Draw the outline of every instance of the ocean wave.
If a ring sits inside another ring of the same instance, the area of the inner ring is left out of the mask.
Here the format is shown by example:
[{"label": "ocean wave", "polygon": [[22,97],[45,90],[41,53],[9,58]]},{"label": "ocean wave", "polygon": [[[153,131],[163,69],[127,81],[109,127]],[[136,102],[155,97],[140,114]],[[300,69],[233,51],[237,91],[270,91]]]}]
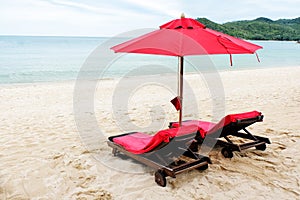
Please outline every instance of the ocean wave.
[{"label": "ocean wave", "polygon": [[12,73],[0,74],[0,83],[4,84],[11,83],[24,83],[41,82],[45,82],[63,80],[71,80],[76,78],[78,73],[78,71],[31,71],[29,72],[18,72]]}]

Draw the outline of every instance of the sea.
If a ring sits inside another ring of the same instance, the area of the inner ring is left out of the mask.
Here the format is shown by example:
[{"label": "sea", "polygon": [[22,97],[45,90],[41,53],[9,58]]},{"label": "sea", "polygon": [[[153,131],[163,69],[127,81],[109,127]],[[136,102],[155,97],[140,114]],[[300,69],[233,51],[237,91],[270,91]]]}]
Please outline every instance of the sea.
[{"label": "sea", "polygon": [[[134,76],[170,73],[176,73],[178,61],[176,57],[167,56],[132,54],[116,54],[109,48],[113,45],[124,41],[129,38],[91,37],[39,36],[0,36],[0,84],[30,83],[41,82],[49,82],[75,80],[81,75],[85,75],[90,78],[105,78],[107,79],[125,76]],[[187,56],[185,61],[186,63],[185,72],[192,72],[199,70],[204,71],[215,70],[220,71],[280,67],[293,67],[300,66],[300,44],[295,41],[249,41],[263,47],[263,49],[257,51],[258,59],[254,54],[240,55],[233,55],[233,66],[230,66],[230,62],[229,55]],[[93,64],[93,68],[88,66]]]}]

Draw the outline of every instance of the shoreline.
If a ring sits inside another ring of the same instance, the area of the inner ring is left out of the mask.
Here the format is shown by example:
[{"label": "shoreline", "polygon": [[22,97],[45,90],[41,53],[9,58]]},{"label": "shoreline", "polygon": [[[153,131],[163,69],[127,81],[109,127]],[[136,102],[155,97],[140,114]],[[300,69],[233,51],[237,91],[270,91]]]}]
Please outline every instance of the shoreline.
[{"label": "shoreline", "polygon": [[[300,65],[296,65],[294,66],[288,66],[284,67],[280,66],[270,67],[266,67],[246,68],[240,68],[233,66],[228,66],[228,69],[221,69],[223,70],[217,69],[216,68],[216,71],[206,70],[201,72],[204,74],[208,74],[217,72],[220,73],[228,73],[242,71],[250,71],[263,70],[282,69],[289,70],[300,67]],[[70,80],[65,80],[45,81],[32,82],[12,83],[0,83],[0,87],[8,87],[13,86],[11,87],[18,86],[16,87],[25,86],[36,85],[63,84],[65,83],[70,84],[75,84],[75,83],[77,79],[68,79]],[[117,77],[111,77],[100,79],[83,79],[86,81],[117,81],[122,78],[134,78],[141,79],[149,77],[160,77],[177,76],[177,73],[170,74],[164,73],[166,74],[160,74],[140,75],[131,76]],[[197,74],[197,72],[185,72],[183,77],[188,76],[192,76]]]}]

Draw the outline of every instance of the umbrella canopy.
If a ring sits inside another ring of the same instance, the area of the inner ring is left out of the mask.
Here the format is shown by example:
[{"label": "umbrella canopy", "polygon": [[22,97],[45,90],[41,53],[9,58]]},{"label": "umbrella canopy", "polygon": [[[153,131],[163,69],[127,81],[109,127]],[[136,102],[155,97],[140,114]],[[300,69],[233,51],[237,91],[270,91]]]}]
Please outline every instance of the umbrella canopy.
[{"label": "umbrella canopy", "polygon": [[180,18],[182,19],[177,19],[160,26],[160,29],[141,36],[111,48],[116,52],[139,53],[146,54],[154,54],[176,56],[198,55],[211,54],[251,54],[262,47],[248,42],[205,27],[206,26],[191,18]]},{"label": "umbrella canopy", "polygon": [[251,43],[208,28],[196,20],[182,16],[180,19],[176,19],[160,26],[160,29],[151,32],[110,48],[116,52],[136,53],[147,54],[152,54],[173,56],[177,56],[179,59],[179,93],[178,91],[180,109],[179,110],[179,124],[181,124],[182,118],[183,75],[183,56],[194,55],[224,54],[229,54],[230,56],[231,66],[232,64],[231,54],[253,54],[257,50],[263,47]]}]

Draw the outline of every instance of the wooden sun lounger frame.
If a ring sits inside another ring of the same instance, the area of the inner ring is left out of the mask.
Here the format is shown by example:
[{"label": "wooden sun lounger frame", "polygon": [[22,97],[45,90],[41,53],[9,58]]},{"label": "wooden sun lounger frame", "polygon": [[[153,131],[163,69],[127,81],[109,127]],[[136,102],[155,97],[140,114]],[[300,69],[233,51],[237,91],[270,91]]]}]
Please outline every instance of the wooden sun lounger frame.
[{"label": "wooden sun lounger frame", "polygon": [[[128,151],[120,145],[113,142],[113,138],[135,133],[135,132],[109,137],[107,143],[112,148],[112,152],[115,157],[119,152],[139,162],[156,170],[155,175],[155,182],[160,186],[165,187],[167,182],[166,181],[166,177],[169,176],[176,179],[176,175],[185,171],[195,169],[204,170],[208,168],[208,164],[211,164],[211,160],[207,157],[201,155],[197,153],[198,147],[196,149],[195,146],[196,142],[194,138],[196,133],[177,137],[173,138],[169,143],[161,143],[160,145],[150,152],[142,154],[134,154]],[[181,152],[179,154],[183,155],[189,158],[189,161],[183,160],[178,156],[176,161],[170,163],[170,161],[165,161],[168,159],[172,159],[168,155],[169,151],[170,155],[175,147],[177,152]],[[188,146],[176,146],[177,143],[181,144],[185,143]],[[162,154],[167,154],[167,155],[160,155]],[[169,147],[169,145],[173,145]]]},{"label": "wooden sun lounger frame", "polygon": [[[268,138],[255,135],[251,134],[246,128],[254,123],[262,121],[264,116],[261,115],[256,117],[238,120],[227,125],[213,133],[207,134],[205,138],[201,138],[200,135],[196,139],[199,145],[201,145],[205,139],[206,145],[214,144],[223,147],[221,151],[222,155],[226,158],[233,158],[233,151],[241,152],[243,150],[254,147],[258,150],[264,151],[266,148],[266,144],[272,144]],[[251,142],[247,142],[240,144],[236,144],[231,140],[229,139],[229,135],[245,139],[251,140]],[[170,122],[169,128],[172,128],[172,124],[175,122]],[[223,137],[226,141],[219,139]],[[240,131],[243,129],[244,133]]]}]

